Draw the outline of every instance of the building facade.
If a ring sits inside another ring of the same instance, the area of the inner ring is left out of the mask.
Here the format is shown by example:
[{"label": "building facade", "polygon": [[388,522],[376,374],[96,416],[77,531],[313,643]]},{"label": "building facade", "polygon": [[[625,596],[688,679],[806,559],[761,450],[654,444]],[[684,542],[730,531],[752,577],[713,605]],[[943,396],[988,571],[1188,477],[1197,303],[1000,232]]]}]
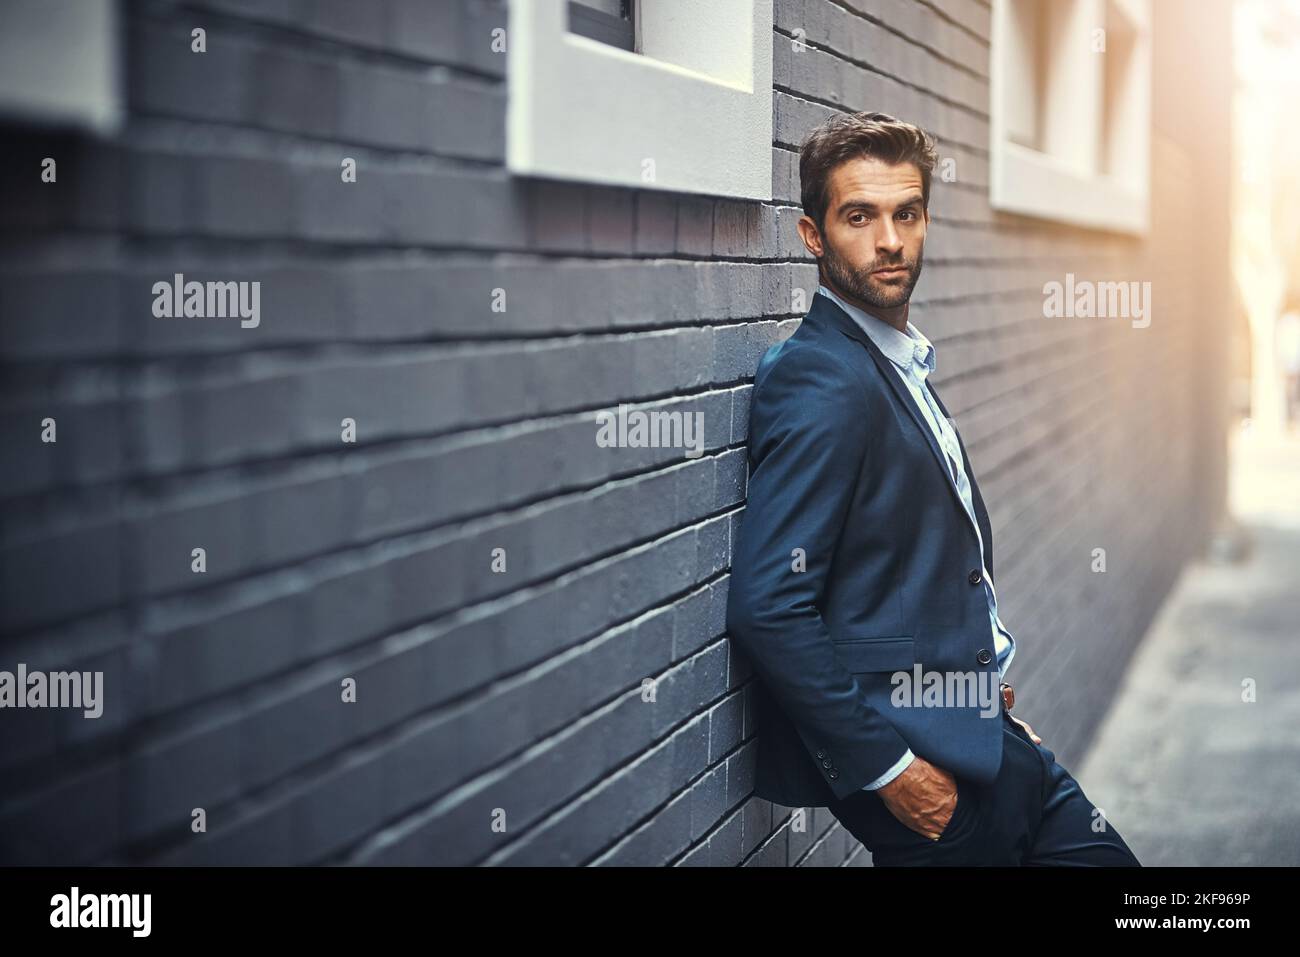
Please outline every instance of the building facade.
[{"label": "building facade", "polygon": [[[33,62],[7,69],[0,209],[0,340],[4,442],[0,669],[103,672],[103,715],[41,708],[0,712],[0,859],[12,863],[834,866],[871,860],[824,809],[779,808],[753,797],[752,673],[724,634],[729,548],[744,509],[747,398],[758,357],[796,327],[817,285],[816,265],[799,242],[798,143],[836,110],[881,110],[927,127],[940,143],[925,264],[911,318],[937,346],[936,383],[961,432],[992,516],[1000,615],[1017,638],[1017,706],[1068,766],[1082,754],[1135,645],[1185,561],[1203,548],[1223,504],[1226,403],[1228,87],[1227,4],[1204,3],[1192,23],[1175,0],[1071,7],[1084,27],[1112,15],[1104,51],[1055,50],[1029,4],[966,0],[785,0],[716,4],[704,52],[642,0],[631,39],[555,39],[560,4],[493,1],[160,0],[84,6],[80,18],[1,14]],[[1146,316],[1045,316],[1047,283],[1150,282]],[[620,406],[689,431],[666,445],[599,429]],[[618,25],[619,5],[592,3],[592,22]],[[1050,178],[1054,158],[1087,156],[1068,177]]]}]

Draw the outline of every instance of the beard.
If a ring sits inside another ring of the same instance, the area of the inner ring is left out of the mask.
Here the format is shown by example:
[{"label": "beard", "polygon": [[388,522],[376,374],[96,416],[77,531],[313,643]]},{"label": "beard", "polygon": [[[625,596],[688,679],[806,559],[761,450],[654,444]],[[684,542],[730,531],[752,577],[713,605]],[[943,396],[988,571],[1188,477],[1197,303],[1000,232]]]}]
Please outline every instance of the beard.
[{"label": "beard", "polygon": [[[822,259],[822,265],[835,287],[849,296],[875,308],[891,308],[899,306],[908,301],[921,273],[924,256],[920,250],[915,261],[905,259],[902,255],[890,260],[876,260],[863,269],[856,269],[846,260],[839,255],[823,234],[824,255]],[[908,274],[904,280],[883,281],[872,275],[873,271],[890,266],[900,266],[908,269]]]}]

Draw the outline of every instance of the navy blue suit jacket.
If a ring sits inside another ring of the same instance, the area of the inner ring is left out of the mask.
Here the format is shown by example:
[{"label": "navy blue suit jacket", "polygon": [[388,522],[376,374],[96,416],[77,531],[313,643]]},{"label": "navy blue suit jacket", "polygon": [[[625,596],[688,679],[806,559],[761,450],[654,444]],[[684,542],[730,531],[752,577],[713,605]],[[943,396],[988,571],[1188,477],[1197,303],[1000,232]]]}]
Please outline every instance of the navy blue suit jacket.
[{"label": "navy blue suit jacket", "polygon": [[[906,749],[955,774],[986,783],[994,781],[1001,761],[1003,720],[989,605],[982,582],[979,543],[937,442],[887,358],[844,310],[820,293],[795,334],[767,351],[757,369],[750,402],[747,502],[732,560],[727,611],[727,632],[754,667],[757,731],[755,795],[785,806],[826,806],[829,794],[843,800],[896,764]],[[925,671],[977,673],[979,682],[990,682],[998,709],[990,719],[975,700],[962,707],[897,707],[890,703],[892,673],[919,664]],[[962,452],[985,549],[983,566],[994,569],[989,520],[963,444]]]}]

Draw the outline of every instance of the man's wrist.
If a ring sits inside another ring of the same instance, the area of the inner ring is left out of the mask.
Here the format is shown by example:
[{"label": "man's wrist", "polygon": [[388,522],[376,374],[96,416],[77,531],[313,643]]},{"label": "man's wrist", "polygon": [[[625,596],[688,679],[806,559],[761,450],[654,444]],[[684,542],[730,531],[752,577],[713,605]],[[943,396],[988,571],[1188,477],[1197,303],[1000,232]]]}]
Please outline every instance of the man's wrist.
[{"label": "man's wrist", "polygon": [[911,764],[916,757],[909,747],[895,764],[877,779],[864,786],[861,790],[878,791],[900,776]]}]

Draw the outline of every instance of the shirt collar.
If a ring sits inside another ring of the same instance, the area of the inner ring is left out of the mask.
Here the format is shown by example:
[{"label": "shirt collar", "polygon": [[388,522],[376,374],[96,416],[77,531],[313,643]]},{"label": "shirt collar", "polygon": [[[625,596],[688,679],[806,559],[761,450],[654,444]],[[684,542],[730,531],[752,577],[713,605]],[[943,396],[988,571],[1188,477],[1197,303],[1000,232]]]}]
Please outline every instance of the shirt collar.
[{"label": "shirt collar", "polygon": [[904,372],[912,371],[922,380],[936,368],[935,350],[932,344],[909,319],[904,333],[877,317],[846,301],[823,284],[819,284],[818,293],[825,295],[841,307],[872,340],[886,357]]}]

